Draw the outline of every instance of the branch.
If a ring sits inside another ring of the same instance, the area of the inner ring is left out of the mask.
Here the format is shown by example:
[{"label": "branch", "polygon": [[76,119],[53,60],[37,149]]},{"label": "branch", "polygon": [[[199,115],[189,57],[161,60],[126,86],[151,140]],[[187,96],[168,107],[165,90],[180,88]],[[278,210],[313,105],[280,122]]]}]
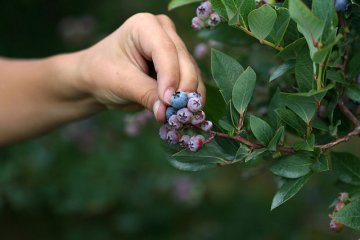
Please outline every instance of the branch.
[{"label": "branch", "polygon": [[354,114],[345,106],[343,101],[341,99],[338,103],[338,106],[340,110],[354,125],[356,127],[360,126],[360,122]]},{"label": "branch", "polygon": [[340,138],[338,138],[332,142],[331,142],[327,144],[315,146],[318,147],[322,150],[325,151],[343,142],[347,142],[348,141],[354,136],[360,135],[360,126],[357,126],[353,131],[344,136]]}]

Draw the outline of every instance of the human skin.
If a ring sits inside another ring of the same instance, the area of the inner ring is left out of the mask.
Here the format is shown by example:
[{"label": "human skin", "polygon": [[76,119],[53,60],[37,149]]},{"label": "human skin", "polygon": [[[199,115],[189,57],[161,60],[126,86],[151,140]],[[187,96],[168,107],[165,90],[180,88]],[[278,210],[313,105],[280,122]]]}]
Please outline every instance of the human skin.
[{"label": "human skin", "polygon": [[[198,91],[205,97],[205,89],[200,72],[195,62],[187,50],[185,45],[177,34],[173,22],[165,15],[154,15],[146,13],[140,13],[131,17],[115,31],[96,44],[84,50],[72,53],[57,55],[42,59],[35,59],[27,60],[0,58],[0,146],[7,145],[36,136],[64,124],[89,116],[106,109],[115,109],[123,111],[133,111],[143,107],[153,111],[157,120],[161,122],[165,120],[165,110],[170,101],[172,94],[176,91]],[[154,78],[150,76],[149,62],[153,63],[156,74]]]}]

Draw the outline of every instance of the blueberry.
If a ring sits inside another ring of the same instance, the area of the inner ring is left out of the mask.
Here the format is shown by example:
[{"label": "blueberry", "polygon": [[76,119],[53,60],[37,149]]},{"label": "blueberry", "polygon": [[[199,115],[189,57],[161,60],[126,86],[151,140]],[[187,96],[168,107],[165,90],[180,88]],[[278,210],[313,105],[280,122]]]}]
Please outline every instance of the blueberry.
[{"label": "blueberry", "polygon": [[204,2],[196,9],[197,18],[198,16],[201,19],[207,19],[210,15],[212,11],[211,3],[208,1]]},{"label": "blueberry", "polygon": [[173,107],[170,106],[166,108],[166,119],[168,120],[171,116],[176,114],[177,110]]},{"label": "blueberry", "polygon": [[188,143],[188,147],[190,151],[195,152],[201,149],[203,145],[204,141],[200,136],[195,136],[191,137]]},{"label": "blueberry", "polygon": [[190,139],[190,136],[188,135],[183,135],[180,139],[180,141],[179,142],[182,147],[187,147]]},{"label": "blueberry", "polygon": [[176,109],[180,109],[186,107],[188,100],[187,93],[183,92],[176,92],[171,98],[171,106],[175,108]]},{"label": "blueberry", "polygon": [[210,16],[210,17],[207,22],[208,25],[212,27],[217,26],[220,22],[221,21],[220,16],[216,13],[212,13]]},{"label": "blueberry", "polygon": [[207,132],[211,130],[213,126],[213,123],[210,121],[204,121],[200,126],[202,130]]},{"label": "blueberry", "polygon": [[193,116],[191,120],[191,124],[196,125],[198,125],[204,122],[205,120],[205,113],[203,111],[199,111],[195,113],[193,113]]},{"label": "blueberry", "polygon": [[167,133],[167,141],[171,144],[177,144],[179,141],[181,136],[179,132],[173,129],[171,130]]},{"label": "blueberry", "polygon": [[173,115],[169,118],[168,123],[171,129],[180,129],[182,127],[182,123],[178,120],[177,115]]},{"label": "blueberry", "polygon": [[190,98],[187,104],[187,108],[192,112],[196,112],[200,110],[201,110],[202,106],[201,99],[196,97],[192,97],[194,98]]},{"label": "blueberry", "polygon": [[204,23],[200,18],[196,17],[195,16],[192,20],[192,28],[196,30],[199,30],[203,28],[204,27]]},{"label": "blueberry", "polygon": [[347,0],[335,0],[335,7],[337,12],[343,12],[347,10],[350,5]]},{"label": "blueberry", "polygon": [[177,111],[177,119],[182,123],[186,123],[190,122],[193,115],[192,112],[190,112],[188,108],[183,108]]}]

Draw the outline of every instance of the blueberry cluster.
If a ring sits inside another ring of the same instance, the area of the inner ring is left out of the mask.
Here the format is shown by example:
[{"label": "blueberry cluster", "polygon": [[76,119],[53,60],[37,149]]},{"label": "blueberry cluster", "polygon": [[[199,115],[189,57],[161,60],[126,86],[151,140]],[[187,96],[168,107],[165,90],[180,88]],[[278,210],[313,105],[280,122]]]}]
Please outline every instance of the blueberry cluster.
[{"label": "blueberry cluster", "polygon": [[205,114],[202,110],[202,97],[199,93],[195,92],[188,93],[184,92],[176,92],[171,99],[171,106],[167,107],[166,112],[166,116],[167,122],[160,128],[159,133],[161,139],[171,144],[177,144],[194,152],[200,150],[205,142],[205,136],[193,134],[197,130],[201,130],[207,132],[211,130],[213,125],[212,122],[205,119]]},{"label": "blueberry cluster", "polygon": [[[336,204],[333,210],[333,214],[340,210],[348,203],[349,199],[349,193],[345,192],[342,192],[338,194],[338,196]],[[339,222],[332,218],[332,214],[328,215],[331,219],[329,226],[330,229],[337,232],[343,229],[343,224]]]},{"label": "blueberry cluster", "polygon": [[214,11],[213,10],[210,1],[206,0],[208,1],[204,1],[197,7],[196,11],[196,15],[197,16],[192,19],[192,26],[195,30],[199,30],[203,28],[207,28],[216,26],[217,25],[221,22],[220,16]]},{"label": "blueberry cluster", "polygon": [[335,0],[335,8],[337,12],[343,12],[347,11],[350,5],[352,5],[347,1],[349,0]]}]

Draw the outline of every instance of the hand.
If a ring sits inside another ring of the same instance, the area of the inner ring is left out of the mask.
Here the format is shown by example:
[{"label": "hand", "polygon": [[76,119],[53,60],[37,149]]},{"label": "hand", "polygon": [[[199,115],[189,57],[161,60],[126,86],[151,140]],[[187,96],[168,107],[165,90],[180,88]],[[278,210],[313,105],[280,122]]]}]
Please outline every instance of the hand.
[{"label": "hand", "polygon": [[[157,121],[165,121],[165,106],[170,104],[170,99],[175,91],[199,91],[205,98],[205,89],[200,72],[195,62],[187,50],[185,45],[177,34],[173,22],[165,15],[156,16],[146,13],[141,13],[133,16],[114,32],[92,47],[81,52],[80,67],[85,91],[90,94],[99,102],[111,109],[130,110],[135,110],[141,105],[153,111]],[[152,62],[156,72],[157,80],[149,76],[150,71],[148,62]]]}]

